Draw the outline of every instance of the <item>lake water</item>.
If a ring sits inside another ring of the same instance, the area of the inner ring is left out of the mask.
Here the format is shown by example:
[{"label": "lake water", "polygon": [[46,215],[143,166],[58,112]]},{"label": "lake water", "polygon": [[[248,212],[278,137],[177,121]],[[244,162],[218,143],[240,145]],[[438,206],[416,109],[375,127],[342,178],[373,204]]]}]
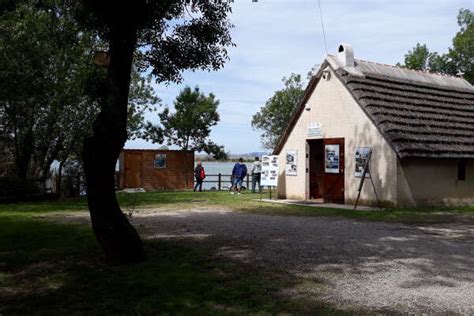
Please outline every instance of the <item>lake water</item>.
[{"label": "lake water", "polygon": [[[230,176],[232,172],[235,162],[208,162],[204,161],[206,162],[202,162],[206,175],[205,181],[216,181],[214,182],[203,182],[203,188],[208,190],[213,187],[217,188],[217,184],[218,176],[217,176],[220,172],[222,175],[221,181],[222,185],[222,188],[230,188]],[[250,173],[252,163],[245,163]],[[195,162],[195,166],[197,165]]]}]

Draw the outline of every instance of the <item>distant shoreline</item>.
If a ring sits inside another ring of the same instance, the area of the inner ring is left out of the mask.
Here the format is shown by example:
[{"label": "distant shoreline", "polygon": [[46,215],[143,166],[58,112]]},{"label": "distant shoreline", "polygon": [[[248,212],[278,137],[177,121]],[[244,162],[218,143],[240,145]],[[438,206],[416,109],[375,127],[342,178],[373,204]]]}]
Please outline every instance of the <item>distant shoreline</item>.
[{"label": "distant shoreline", "polygon": [[[238,162],[239,158],[235,158],[224,160],[218,160],[207,158],[205,158],[195,157],[195,162],[199,161],[204,162],[220,162],[225,163],[234,162]],[[242,157],[245,163],[246,162],[253,162],[256,160],[253,158],[246,158]]]}]

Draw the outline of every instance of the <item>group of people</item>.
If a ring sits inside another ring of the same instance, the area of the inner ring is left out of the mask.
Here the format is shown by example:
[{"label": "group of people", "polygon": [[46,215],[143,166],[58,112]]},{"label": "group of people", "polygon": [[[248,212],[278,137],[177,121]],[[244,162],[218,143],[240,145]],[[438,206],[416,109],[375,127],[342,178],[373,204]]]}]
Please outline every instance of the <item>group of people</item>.
[{"label": "group of people", "polygon": [[[239,158],[239,161],[234,165],[231,176],[231,186],[230,190],[231,194],[240,194],[243,187],[244,180],[247,175],[248,171],[247,166],[243,163],[243,158]],[[261,163],[259,157],[255,157],[255,161],[253,163],[251,168],[252,184],[252,193],[256,193],[256,186],[258,183],[259,192],[261,192],[261,187],[260,183],[261,177]],[[202,183],[206,176],[201,161],[198,161],[197,165],[194,170],[194,174],[196,181],[194,188],[195,193],[198,190],[200,193],[202,190]]]}]

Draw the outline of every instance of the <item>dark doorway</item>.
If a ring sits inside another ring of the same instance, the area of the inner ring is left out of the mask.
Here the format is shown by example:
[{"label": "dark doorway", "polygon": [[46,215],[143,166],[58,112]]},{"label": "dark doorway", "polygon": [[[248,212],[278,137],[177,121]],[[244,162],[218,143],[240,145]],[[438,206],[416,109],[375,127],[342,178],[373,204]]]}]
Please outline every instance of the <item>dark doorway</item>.
[{"label": "dark doorway", "polygon": [[324,203],[335,203],[344,204],[344,138],[334,138],[332,139],[308,140],[309,150],[310,148],[309,159],[309,195],[310,199],[322,199]]},{"label": "dark doorway", "polygon": [[309,150],[309,199],[322,199],[324,190],[324,151],[323,140],[321,139],[319,140],[308,140]]}]

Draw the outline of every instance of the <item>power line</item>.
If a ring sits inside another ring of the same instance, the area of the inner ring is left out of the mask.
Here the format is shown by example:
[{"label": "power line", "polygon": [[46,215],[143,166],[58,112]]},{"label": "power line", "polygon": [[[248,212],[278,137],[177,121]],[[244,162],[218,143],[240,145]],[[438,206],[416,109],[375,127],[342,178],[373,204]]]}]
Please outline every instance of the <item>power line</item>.
[{"label": "power line", "polygon": [[321,25],[323,34],[324,42],[325,47],[326,55],[328,54],[328,50],[326,37],[324,24],[322,11],[321,7],[321,3],[320,0],[318,0],[318,1],[320,16]]}]

